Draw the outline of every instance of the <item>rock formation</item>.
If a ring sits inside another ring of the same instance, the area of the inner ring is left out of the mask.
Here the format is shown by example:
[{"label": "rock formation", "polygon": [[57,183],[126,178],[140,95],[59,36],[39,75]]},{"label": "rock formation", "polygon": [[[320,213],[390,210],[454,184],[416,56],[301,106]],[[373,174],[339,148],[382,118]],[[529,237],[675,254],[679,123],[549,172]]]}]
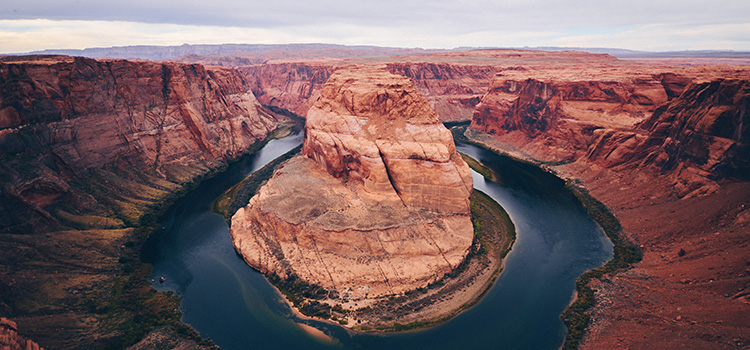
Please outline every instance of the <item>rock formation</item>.
[{"label": "rock formation", "polygon": [[750,179],[750,114],[750,80],[728,79],[690,85],[680,97],[661,107],[635,131],[601,130],[596,142],[587,153],[586,159],[608,168],[628,169],[650,167],[662,174],[671,174],[674,180],[674,189],[678,197],[693,196],[715,191],[719,185],[714,181],[730,178],[746,180]]},{"label": "rock formation", "polygon": [[495,73],[501,71],[500,67],[487,64],[456,64],[445,62],[417,62],[394,62],[387,65],[388,69],[393,73],[411,78],[420,93],[427,100],[443,122],[467,121],[471,119],[474,109],[487,89],[488,85]]},{"label": "rock formation", "polygon": [[24,338],[18,335],[16,323],[3,317],[0,320],[0,349],[6,350],[44,350],[39,345],[30,340]]},{"label": "rock formation", "polygon": [[710,349],[750,346],[748,287],[747,233],[750,228],[750,191],[747,137],[750,70],[746,67],[707,66],[686,68],[659,66],[638,66],[620,62],[569,69],[562,61],[547,68],[523,66],[513,70],[504,70],[496,77],[479,105],[466,135],[499,151],[539,163],[572,183],[583,187],[612,211],[622,225],[621,235],[640,247],[644,258],[631,269],[591,282],[596,302],[590,313],[591,321],[582,341],[582,349],[621,348],[671,348],[682,347]]},{"label": "rock formation", "polygon": [[[0,230],[21,225],[29,229],[33,226],[57,221],[44,207],[54,205],[55,199],[75,193],[71,187],[72,179],[89,175],[91,169],[102,169],[113,166],[125,167],[174,183],[182,183],[246,152],[250,146],[266,137],[276,126],[276,120],[262,110],[240,75],[229,69],[207,69],[202,66],[170,63],[135,62],[120,60],[97,61],[90,59],[55,56],[6,58],[0,65],[0,153],[5,163],[0,172],[9,180],[4,182],[0,211],[11,215],[1,215]],[[164,184],[155,187],[170,187]]]},{"label": "rock formation", "polygon": [[279,63],[239,67],[238,70],[244,74],[255,96],[265,105],[279,106],[303,117],[320,95],[321,87],[331,74],[334,69],[334,63],[318,63],[295,62],[291,63]]},{"label": "rock formation", "polygon": [[[148,214],[186,185],[248,151],[277,127],[278,121],[258,104],[238,71],[221,68],[206,68],[201,65],[90,59],[59,56],[28,56],[0,58],[0,214],[0,315],[12,317],[24,334],[47,348],[63,349],[106,348],[117,342],[117,330],[101,325],[103,305],[112,302],[115,276],[122,273],[124,264],[138,259],[132,248],[145,238],[135,228],[149,221]],[[117,316],[125,320],[134,316],[124,311]],[[160,296],[148,293],[143,299]],[[134,295],[145,290],[128,290]]]},{"label": "rock formation", "polygon": [[265,273],[286,277],[294,275],[309,283],[319,285],[346,298],[372,298],[422,287],[450,271],[462,261],[472,243],[473,231],[469,213],[469,197],[473,188],[469,170],[455,149],[451,134],[440,124],[437,116],[407,78],[390,74],[382,68],[359,67],[338,70],[327,81],[318,100],[307,115],[306,136],[303,153],[286,163],[250,201],[233,216],[231,229],[234,245],[249,264]]},{"label": "rock formation", "polygon": [[[392,62],[385,65],[391,73],[411,78],[418,92],[426,99],[443,122],[470,120],[475,106],[486,91],[489,81],[499,68],[489,65],[479,65],[425,62],[416,61],[412,62]],[[238,67],[251,83],[253,92],[263,104],[283,107],[299,115],[304,115],[320,95],[322,85],[337,67],[345,63],[339,60],[315,62],[284,62]]]},{"label": "rock formation", "polygon": [[559,77],[554,74],[533,74],[522,70],[499,73],[493,80],[488,91],[478,106],[472,121],[471,128],[503,139],[536,158],[545,161],[571,161],[581,157],[595,140],[594,130],[605,128],[615,129],[630,128],[650,115],[660,105],[668,100],[668,94],[661,81],[646,75],[634,75],[624,78],[607,76],[604,72],[591,79],[579,77]]}]

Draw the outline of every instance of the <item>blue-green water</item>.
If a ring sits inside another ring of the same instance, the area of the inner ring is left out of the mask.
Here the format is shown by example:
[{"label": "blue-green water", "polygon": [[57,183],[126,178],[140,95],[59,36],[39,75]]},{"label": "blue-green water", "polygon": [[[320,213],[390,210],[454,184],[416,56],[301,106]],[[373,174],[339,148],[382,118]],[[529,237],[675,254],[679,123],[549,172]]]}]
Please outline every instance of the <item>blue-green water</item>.
[{"label": "blue-green water", "polygon": [[458,149],[492,168],[500,177],[499,183],[489,181],[473,172],[475,187],[491,196],[505,208],[516,226],[517,239],[505,262],[505,269],[495,284],[477,305],[444,324],[424,330],[399,334],[352,334],[340,327],[318,322],[304,321],[321,329],[336,339],[333,344],[314,339],[300,328],[279,295],[263,276],[246,265],[233,249],[227,225],[222,216],[211,213],[211,205],[219,195],[251,173],[302,142],[302,134],[296,134],[281,140],[273,140],[260,151],[234,164],[225,172],[205,182],[174,205],[162,218],[162,229],[154,233],[145,246],[143,259],[153,265],[153,278],[165,276],[165,283],[154,282],[154,287],[162,291],[171,290],[182,296],[183,320],[224,349],[459,349],[556,349],[563,343],[565,328],[559,317],[570,301],[576,278],[586,270],[600,266],[612,256],[612,245],[574,197],[565,188],[561,180],[535,167],[508,159],[471,145],[458,143]]}]

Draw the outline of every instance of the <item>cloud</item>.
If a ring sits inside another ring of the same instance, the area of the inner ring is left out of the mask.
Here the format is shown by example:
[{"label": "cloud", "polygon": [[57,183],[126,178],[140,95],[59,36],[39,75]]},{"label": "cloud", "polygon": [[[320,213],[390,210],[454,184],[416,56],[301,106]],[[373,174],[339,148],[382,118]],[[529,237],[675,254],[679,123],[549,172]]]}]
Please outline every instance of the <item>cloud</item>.
[{"label": "cloud", "polygon": [[54,48],[81,48],[145,44],[158,45],[241,43],[269,43],[314,42],[434,48],[449,48],[461,46],[510,47],[537,46],[610,47],[646,50],[717,49],[749,50],[750,0],[719,0],[709,3],[694,0],[670,1],[636,0],[612,2],[597,0],[564,0],[552,2],[539,0],[382,0],[377,2],[352,0],[287,1],[189,0],[132,0],[124,3],[96,0],[5,0],[0,10],[0,52],[9,53]]},{"label": "cloud", "polygon": [[727,50],[750,51],[750,23],[743,24],[716,24],[689,26],[655,24],[623,28],[617,30],[604,32],[589,28],[590,33],[580,35],[570,34],[561,36],[551,41],[553,46],[582,47],[611,47],[652,51],[703,50]]}]

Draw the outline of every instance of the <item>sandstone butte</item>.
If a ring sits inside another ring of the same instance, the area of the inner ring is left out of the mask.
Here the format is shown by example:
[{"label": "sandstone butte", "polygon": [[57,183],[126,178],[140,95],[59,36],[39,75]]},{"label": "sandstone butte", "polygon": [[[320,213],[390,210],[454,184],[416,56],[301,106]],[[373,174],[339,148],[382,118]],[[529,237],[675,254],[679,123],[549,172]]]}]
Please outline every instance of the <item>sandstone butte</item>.
[{"label": "sandstone butte", "polygon": [[293,274],[306,282],[321,286],[343,299],[366,301],[423,287],[450,271],[464,259],[472,243],[473,233],[469,207],[472,180],[469,169],[456,150],[451,133],[440,123],[436,114],[416,90],[410,79],[388,73],[383,67],[358,67],[339,68],[328,80],[321,90],[321,96],[307,114],[306,136],[302,153],[284,164],[247,204],[231,218],[231,235],[236,249],[250,265],[264,273],[286,278]]}]

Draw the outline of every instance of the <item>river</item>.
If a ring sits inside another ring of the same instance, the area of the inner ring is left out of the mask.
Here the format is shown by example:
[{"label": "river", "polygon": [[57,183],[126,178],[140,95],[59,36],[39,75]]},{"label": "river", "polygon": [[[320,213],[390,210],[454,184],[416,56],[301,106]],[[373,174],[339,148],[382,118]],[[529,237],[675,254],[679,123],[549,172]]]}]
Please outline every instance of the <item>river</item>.
[{"label": "river", "polygon": [[[458,348],[497,349],[557,349],[565,338],[565,327],[559,317],[571,300],[576,280],[584,271],[600,266],[612,257],[612,245],[576,199],[564,186],[563,181],[533,166],[511,160],[469,144],[456,144],[459,150],[493,169],[499,176],[499,182],[491,182],[472,170],[475,187],[492,197],[506,209],[516,227],[517,239],[505,262],[505,268],[495,284],[479,303],[446,323],[420,331],[391,334],[359,334],[325,323],[296,319],[276,291],[261,274],[251,269],[233,249],[227,224],[221,216],[211,212],[212,203],[223,192],[268,162],[302,143],[302,134],[294,134],[286,138],[270,141],[263,149],[230,165],[226,171],[207,181],[174,204],[160,220],[162,227],[151,235],[143,250],[143,260],[153,265],[153,286],[159,291],[173,291],[182,296],[183,320],[224,349],[272,348],[277,349],[454,349]],[[299,326],[300,321],[321,329],[334,338],[332,342],[313,337]],[[163,275],[165,283],[157,282]]]}]

